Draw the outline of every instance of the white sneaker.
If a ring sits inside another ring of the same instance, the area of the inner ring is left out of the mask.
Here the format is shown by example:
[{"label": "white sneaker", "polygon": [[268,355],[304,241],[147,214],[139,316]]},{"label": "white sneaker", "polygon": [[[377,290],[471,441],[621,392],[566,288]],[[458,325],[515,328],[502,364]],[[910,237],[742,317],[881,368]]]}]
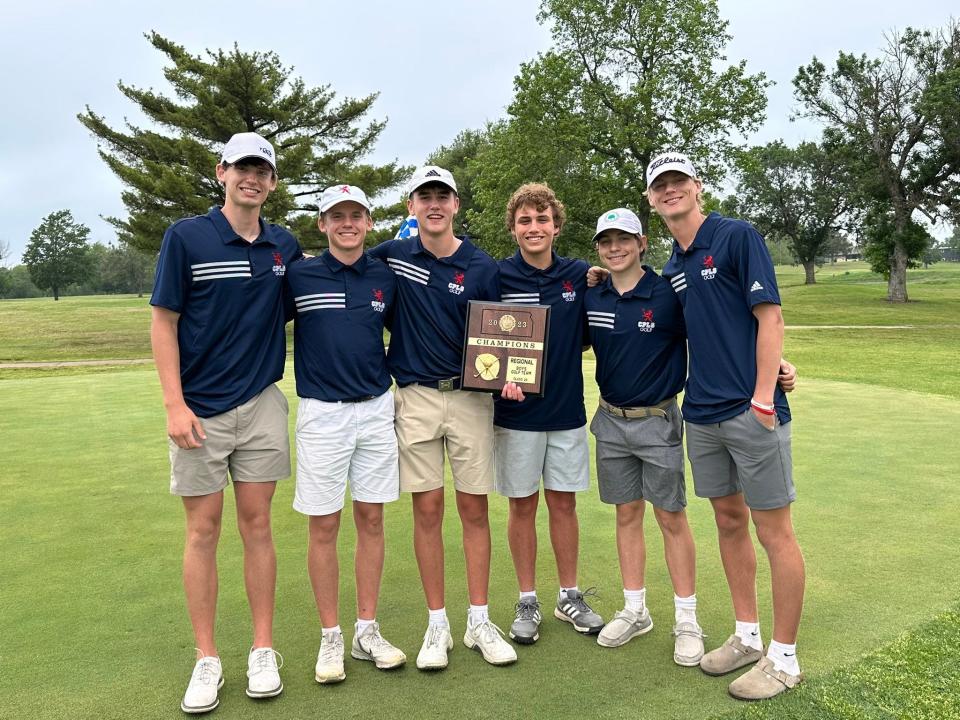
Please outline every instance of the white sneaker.
[{"label": "white sneaker", "polygon": [[344,665],[344,641],[341,632],[334,631],[327,633],[323,632],[315,670],[315,678],[317,682],[322,684],[342,682],[345,678]]},{"label": "white sneaker", "polygon": [[613,619],[603,627],[598,636],[597,641],[599,645],[610,648],[619,647],[625,644],[635,637],[649,632],[654,626],[648,610],[644,607],[641,611],[636,611],[626,607],[616,613]]},{"label": "white sneaker", "polygon": [[448,664],[448,652],[453,649],[453,641],[448,625],[434,624],[429,624],[425,634],[423,643],[417,658],[417,667],[422,670],[436,670],[446,668]]},{"label": "white sneaker", "polygon": [[494,665],[506,665],[517,661],[517,656],[515,650],[503,637],[503,631],[489,620],[473,625],[468,624],[464,639],[464,643],[468,648],[480,651],[487,662]]},{"label": "white sneaker", "polygon": [[352,646],[351,655],[354,659],[373,661],[378,669],[390,669],[402,666],[406,661],[406,654],[384,639],[380,633],[378,622],[365,627],[363,632],[354,635]]},{"label": "white sneaker", "polygon": [[704,655],[704,634],[697,622],[683,621],[675,624],[673,631],[675,638],[675,646],[674,659],[677,664],[686,667],[698,666]]},{"label": "white sneaker", "polygon": [[267,698],[279,695],[283,689],[283,685],[280,679],[279,670],[283,662],[281,656],[279,667],[277,660],[278,654],[271,648],[252,648],[248,657],[248,686],[245,693],[252,698]]},{"label": "white sneaker", "polygon": [[207,656],[199,659],[196,663],[181,704],[182,711],[191,714],[196,714],[208,712],[216,708],[219,702],[218,691],[224,684],[221,663],[219,657]]}]

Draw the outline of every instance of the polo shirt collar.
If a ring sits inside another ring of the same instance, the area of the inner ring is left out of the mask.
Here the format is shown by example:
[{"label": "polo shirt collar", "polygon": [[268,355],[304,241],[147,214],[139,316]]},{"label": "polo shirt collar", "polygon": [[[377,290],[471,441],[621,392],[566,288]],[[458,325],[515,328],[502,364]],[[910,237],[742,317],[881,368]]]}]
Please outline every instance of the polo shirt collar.
[{"label": "polo shirt collar", "polygon": [[518,267],[521,273],[529,277],[539,273],[545,276],[551,277],[555,275],[559,266],[559,257],[555,251],[551,251],[551,263],[547,268],[543,269],[530,265],[523,257],[521,251],[518,249],[515,254]]},{"label": "polo shirt collar", "polygon": [[681,248],[676,240],[674,240],[673,247],[673,255],[682,255],[697,249],[705,249],[710,247],[715,230],[715,226],[721,217],[717,212],[710,212],[698,230],[693,241],[686,251]]},{"label": "polo shirt collar", "polygon": [[[223,243],[228,244],[240,240],[246,243],[246,240],[240,237],[232,227],[227,219],[222,212],[222,208],[214,206],[208,214]],[[260,232],[254,243],[264,242],[275,245],[277,245],[272,235],[271,229],[260,216],[258,220]]]},{"label": "polo shirt collar", "polygon": [[471,258],[476,250],[476,247],[466,238],[459,238],[461,243],[457,250],[450,256],[445,258],[437,258],[428,250],[424,247],[418,234],[413,240],[413,245],[412,254],[416,255],[421,254],[429,256],[461,269],[467,269]]},{"label": "polo shirt collar", "polygon": [[641,265],[645,273],[635,287],[621,294],[617,291],[612,282],[612,274],[608,275],[604,281],[599,286],[602,292],[612,292],[619,295],[622,299],[650,299],[652,296],[657,276],[653,268],[647,265]]},{"label": "polo shirt collar", "polygon": [[351,270],[358,274],[362,274],[366,267],[367,261],[367,256],[365,251],[352,265],[346,265],[339,260],[327,249],[320,257],[330,270],[335,273],[347,269]]}]

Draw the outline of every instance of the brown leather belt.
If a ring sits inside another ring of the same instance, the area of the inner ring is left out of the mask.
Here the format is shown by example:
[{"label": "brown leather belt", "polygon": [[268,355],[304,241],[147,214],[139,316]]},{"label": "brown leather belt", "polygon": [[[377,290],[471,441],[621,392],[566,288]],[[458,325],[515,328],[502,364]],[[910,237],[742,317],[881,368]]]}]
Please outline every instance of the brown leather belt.
[{"label": "brown leather belt", "polygon": [[601,398],[599,400],[599,407],[609,413],[618,416],[626,418],[661,417],[667,418],[666,408],[676,402],[676,396],[673,396],[654,406],[646,407],[619,407],[611,405]]}]

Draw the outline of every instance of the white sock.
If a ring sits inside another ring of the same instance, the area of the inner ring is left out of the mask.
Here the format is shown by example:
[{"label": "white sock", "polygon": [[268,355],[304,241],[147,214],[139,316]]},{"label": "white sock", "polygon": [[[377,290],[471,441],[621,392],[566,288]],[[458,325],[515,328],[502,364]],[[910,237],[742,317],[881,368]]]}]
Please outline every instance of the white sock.
[{"label": "white sock", "polygon": [[334,632],[340,634],[341,634],[341,629],[339,625],[328,628],[322,627],[322,634],[326,634]]},{"label": "white sock", "polygon": [[674,594],[675,612],[675,622],[691,622],[697,625],[696,608],[697,602],[695,594],[688,597],[680,597]]},{"label": "white sock", "polygon": [[625,607],[636,612],[643,612],[645,605],[645,597],[646,589],[642,588],[638,590],[631,590],[624,588],[623,592],[625,601]]},{"label": "white sock", "polygon": [[439,625],[449,627],[449,623],[445,609],[445,607],[435,610],[428,609],[428,623],[432,625]]},{"label": "white sock", "polygon": [[367,620],[365,619],[357,618],[355,626],[357,635],[361,634],[368,626],[372,625],[377,621],[374,619]]},{"label": "white sock", "polygon": [[530,598],[534,600],[538,599],[535,589],[530,591],[520,591],[519,598],[521,601],[526,598]]},{"label": "white sock", "polygon": [[757,650],[762,650],[763,646],[759,623],[748,622],[744,622],[737,620],[735,633],[744,645]]},{"label": "white sock", "polygon": [[799,675],[800,670],[796,654],[796,644],[785,644],[772,640],[769,646],[766,657],[773,662],[775,670],[784,672],[790,675]]},{"label": "white sock", "polygon": [[562,587],[561,587],[559,591],[560,593],[565,595],[569,591],[575,591],[579,592],[579,589],[577,585],[568,588]]},{"label": "white sock", "polygon": [[468,617],[468,621],[469,625],[474,626],[489,620],[488,605],[471,605],[469,606]]}]

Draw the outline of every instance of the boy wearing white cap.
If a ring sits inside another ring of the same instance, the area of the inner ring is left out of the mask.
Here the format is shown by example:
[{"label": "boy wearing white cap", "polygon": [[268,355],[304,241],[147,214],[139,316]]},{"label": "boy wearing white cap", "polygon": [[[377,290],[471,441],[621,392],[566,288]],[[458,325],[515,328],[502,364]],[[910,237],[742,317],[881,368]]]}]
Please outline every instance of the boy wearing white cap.
[{"label": "boy wearing white cap", "polygon": [[639,220],[631,210],[618,207],[599,216],[594,242],[603,265],[610,273],[602,283],[587,290],[585,304],[591,342],[597,359],[596,379],[600,392],[599,407],[590,426],[596,438],[597,476],[601,501],[615,505],[618,555],[624,589],[625,607],[599,632],[598,645],[615,648],[652,629],[653,623],[646,605],[644,574],[646,558],[643,525],[645,502],[650,502],[664,538],[664,551],[675,594],[674,661],[681,666],[697,666],[703,655],[703,634],[696,617],[695,574],[695,546],[685,512],[686,502],[682,440],[682,420],[676,398],[682,389],[686,371],[686,340],[682,311],[669,283],[641,262],[648,244]]},{"label": "boy wearing white cap", "polygon": [[256,133],[238,133],[228,140],[215,173],[224,188],[225,201],[206,215],[179,220],[166,230],[159,256],[152,302],[151,340],[167,415],[172,494],[182,496],[187,523],[183,567],[184,588],[199,658],[180,706],[185,713],[204,713],[216,708],[223,674],[214,638],[218,580],[215,557],[221,528],[224,488],[233,480],[239,530],[243,540],[246,589],[253,621],[253,645],[248,658],[248,695],[255,698],[272,697],[283,691],[272,639],[276,561],[270,526],[270,506],[277,481],[290,475],[286,400],[275,384],[282,377],[285,359],[283,281],[287,266],[303,254],[291,233],[261,220],[260,209],[277,184],[276,161],[272,144]]},{"label": "boy wearing white cap", "polygon": [[384,559],[383,504],[399,498],[399,483],[393,401],[383,342],[383,329],[392,323],[396,284],[392,271],[364,253],[364,238],[373,225],[368,199],[359,187],[339,184],[322,191],[318,226],[327,236],[329,247],[322,255],[297,262],[287,272],[288,300],[295,308],[294,357],[299,404],[296,429],[297,473],[294,509],[309,516],[308,568],[322,625],[321,643],[315,670],[317,683],[332,683],[344,680],[344,642],[338,619],[339,568],[337,554],[337,538],[348,479],[357,534],[355,561],[357,617],[351,651],[352,658],[374,662],[380,670],[403,666],[407,656],[384,639],[375,618]]},{"label": "boy wearing white cap", "polygon": [[[748,700],[767,699],[797,685],[803,679],[796,656],[796,641],[802,609],[805,578],[804,560],[792,526],[790,507],[796,496],[792,478],[789,407],[778,381],[784,330],[774,268],[762,237],[749,223],[703,212],[699,201],[703,186],[689,157],[671,151],[652,160],[647,170],[649,204],[663,218],[674,239],[673,252],[663,271],[682,306],[689,342],[690,368],[682,407],[696,495],[710,499],[715,514],[721,555],[735,610],[736,630],[723,645],[704,656],[700,664],[705,674],[722,675],[752,664],[752,668],[728,686],[732,696]],[[764,655],[759,629],[756,589],[756,558],[749,530],[751,519],[770,562],[774,605],[773,639]]]},{"label": "boy wearing white cap", "polygon": [[387,241],[370,250],[370,255],[383,260],[396,276],[398,301],[387,361],[397,383],[395,424],[399,448],[400,487],[412,496],[415,550],[428,609],[428,625],[416,665],[421,670],[445,669],[453,642],[445,607],[443,534],[444,500],[444,452],[450,464],[461,525],[470,606],[463,641],[467,647],[479,651],[489,664],[504,665],[517,661],[516,653],[489,617],[488,598],[491,549],[487,495],[494,490],[493,463],[493,402],[490,394],[460,390],[463,341],[469,300],[501,300],[497,262],[467,240],[455,237],[452,223],[460,205],[455,180],[448,170],[430,165],[416,169],[408,187],[407,210],[417,218],[418,236]]}]

